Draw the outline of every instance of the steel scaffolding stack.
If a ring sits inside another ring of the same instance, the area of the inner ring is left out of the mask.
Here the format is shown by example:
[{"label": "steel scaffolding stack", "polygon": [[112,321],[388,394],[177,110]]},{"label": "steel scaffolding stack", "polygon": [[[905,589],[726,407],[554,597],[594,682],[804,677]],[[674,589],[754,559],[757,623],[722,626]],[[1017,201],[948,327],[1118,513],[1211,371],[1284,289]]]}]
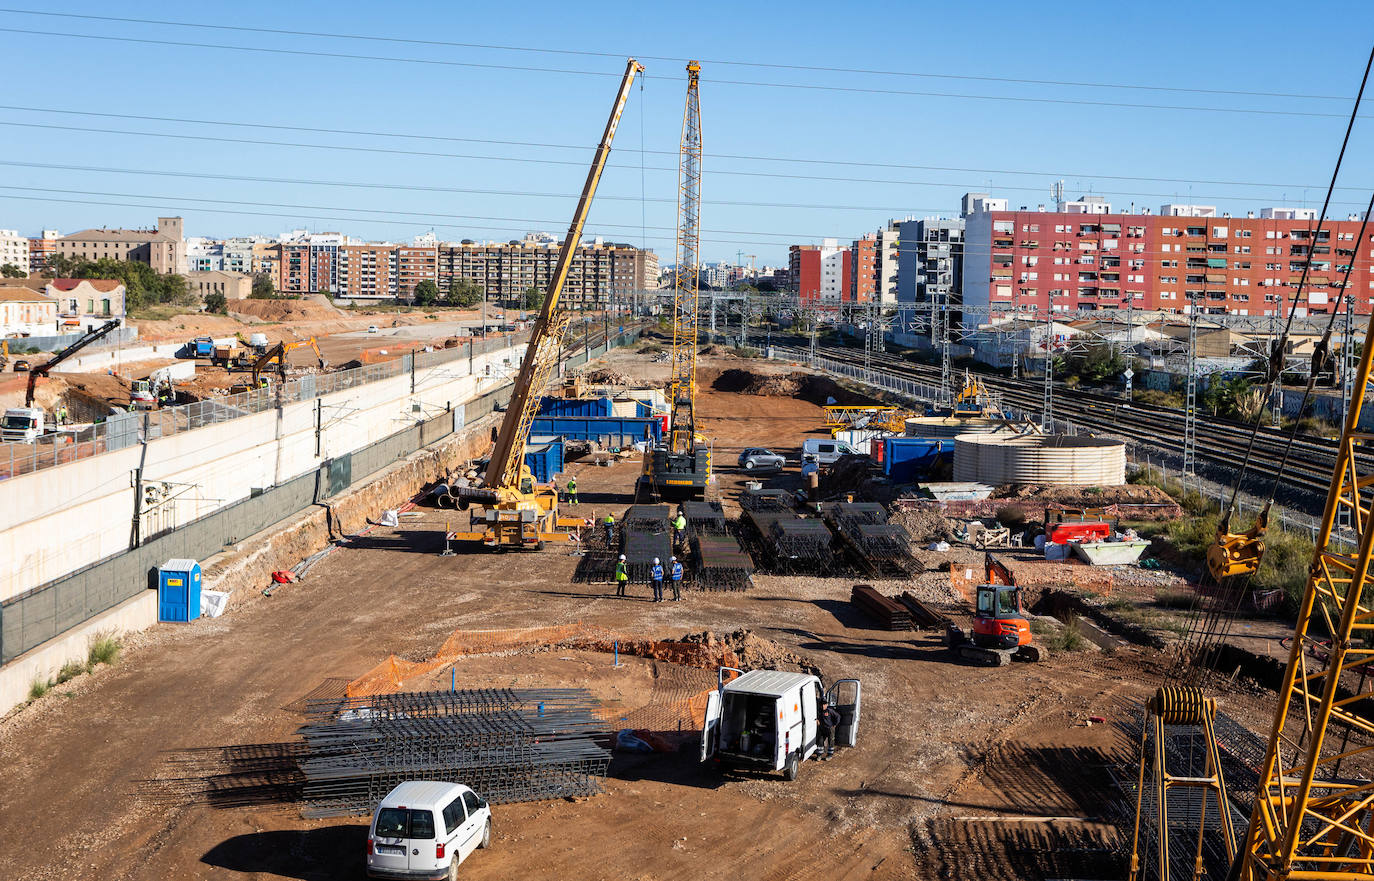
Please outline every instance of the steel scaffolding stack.
[{"label": "steel scaffolding stack", "polygon": [[303,815],[309,817],[367,815],[394,786],[406,780],[423,779],[462,782],[495,804],[599,793],[610,761],[608,725],[595,715],[596,702],[584,689],[479,689],[458,691],[385,694],[350,699],[312,702],[306,707],[307,723],[300,730],[307,750],[299,765],[305,777]]}]

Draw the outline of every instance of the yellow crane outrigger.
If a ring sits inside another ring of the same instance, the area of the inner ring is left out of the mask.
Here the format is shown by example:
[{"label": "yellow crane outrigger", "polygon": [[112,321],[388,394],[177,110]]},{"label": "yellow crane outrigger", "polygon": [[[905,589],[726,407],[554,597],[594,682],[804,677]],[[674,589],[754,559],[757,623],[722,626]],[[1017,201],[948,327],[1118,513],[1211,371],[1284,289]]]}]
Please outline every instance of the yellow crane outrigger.
[{"label": "yellow crane outrigger", "polygon": [[629,96],[633,79],[644,67],[631,57],[627,62],[620,87],[565,238],[538,317],[536,321],[481,486],[454,488],[460,508],[471,509],[469,530],[449,533],[452,540],[480,542],[487,547],[506,549],[541,549],[545,541],[566,541],[571,537],[567,529],[581,525],[580,518],[559,518],[557,494],[552,487],[537,485],[524,459],[531,424],[536,414],[540,395],[555,371],[569,317],[561,308],[560,299],[620,118]]}]

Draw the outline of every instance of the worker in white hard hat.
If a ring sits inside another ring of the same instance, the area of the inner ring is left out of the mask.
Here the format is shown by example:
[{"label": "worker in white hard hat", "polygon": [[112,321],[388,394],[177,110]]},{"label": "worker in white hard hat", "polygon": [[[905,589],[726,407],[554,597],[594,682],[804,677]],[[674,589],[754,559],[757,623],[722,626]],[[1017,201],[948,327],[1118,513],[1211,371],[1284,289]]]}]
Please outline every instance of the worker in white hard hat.
[{"label": "worker in white hard hat", "polygon": [[617,591],[617,596],[622,598],[626,596],[626,591],[628,580],[626,558],[624,554],[620,555],[615,567],[614,575]]},{"label": "worker in white hard hat", "polygon": [[663,602],[663,589],[664,569],[660,562],[659,558],[655,557],[653,563],[650,573],[653,591],[653,602]]},{"label": "worker in white hard hat", "polygon": [[680,591],[683,574],[683,566],[676,556],[671,557],[670,576],[674,602],[681,599]]}]

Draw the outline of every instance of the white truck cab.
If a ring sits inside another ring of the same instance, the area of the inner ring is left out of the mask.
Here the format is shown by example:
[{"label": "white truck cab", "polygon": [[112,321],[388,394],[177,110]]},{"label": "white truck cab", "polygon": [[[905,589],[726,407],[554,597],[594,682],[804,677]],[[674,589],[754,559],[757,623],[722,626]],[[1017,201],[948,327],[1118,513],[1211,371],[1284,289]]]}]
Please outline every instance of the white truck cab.
[{"label": "white truck cab", "polygon": [[0,424],[0,440],[7,443],[35,443],[45,432],[45,415],[43,409],[32,407],[7,408]]},{"label": "white truck cab", "polygon": [[403,881],[440,881],[458,878],[458,867],[475,849],[489,847],[491,831],[490,806],[466,785],[436,781],[406,781],[395,787],[378,805],[368,830],[365,874],[370,878]]},{"label": "white truck cab", "polygon": [[[826,691],[817,675],[767,670],[743,672],[730,668],[720,668],[717,690],[709,695],[702,735],[700,761],[714,758],[721,764],[772,771],[781,770],[788,781],[796,778],[801,762],[817,754],[819,744],[817,720],[822,695],[841,716],[835,732],[836,746],[855,746],[861,700],[861,685],[858,679],[840,679]],[[724,678],[727,671],[742,674],[727,683]]]}]

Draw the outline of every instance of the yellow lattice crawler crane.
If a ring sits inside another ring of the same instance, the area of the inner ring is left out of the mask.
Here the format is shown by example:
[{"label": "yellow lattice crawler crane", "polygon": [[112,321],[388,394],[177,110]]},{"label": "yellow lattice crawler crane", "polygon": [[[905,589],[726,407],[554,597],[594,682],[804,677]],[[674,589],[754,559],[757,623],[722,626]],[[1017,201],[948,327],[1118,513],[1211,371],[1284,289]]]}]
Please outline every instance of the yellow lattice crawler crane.
[{"label": "yellow lattice crawler crane", "polygon": [[653,497],[683,499],[704,497],[710,480],[711,454],[707,440],[697,433],[695,420],[696,368],[698,345],[698,319],[701,155],[702,151],[699,97],[700,63],[691,60],[687,65],[688,85],[680,149],[679,209],[673,306],[673,334],[668,395],[670,411],[668,437],[644,456],[644,470],[636,489],[636,496],[646,500]]},{"label": "yellow lattice crawler crane", "polygon": [[557,496],[551,487],[537,485],[523,457],[541,393],[553,377],[570,317],[561,308],[561,296],[611,145],[634,78],[644,68],[632,58],[628,60],[616,99],[592,163],[572,221],[561,246],[557,262],[530,339],[481,486],[454,488],[460,508],[471,510],[469,530],[448,533],[452,540],[479,542],[488,547],[503,549],[540,548],[547,541],[566,541],[571,537],[567,529],[582,524],[580,518],[559,518]]}]

